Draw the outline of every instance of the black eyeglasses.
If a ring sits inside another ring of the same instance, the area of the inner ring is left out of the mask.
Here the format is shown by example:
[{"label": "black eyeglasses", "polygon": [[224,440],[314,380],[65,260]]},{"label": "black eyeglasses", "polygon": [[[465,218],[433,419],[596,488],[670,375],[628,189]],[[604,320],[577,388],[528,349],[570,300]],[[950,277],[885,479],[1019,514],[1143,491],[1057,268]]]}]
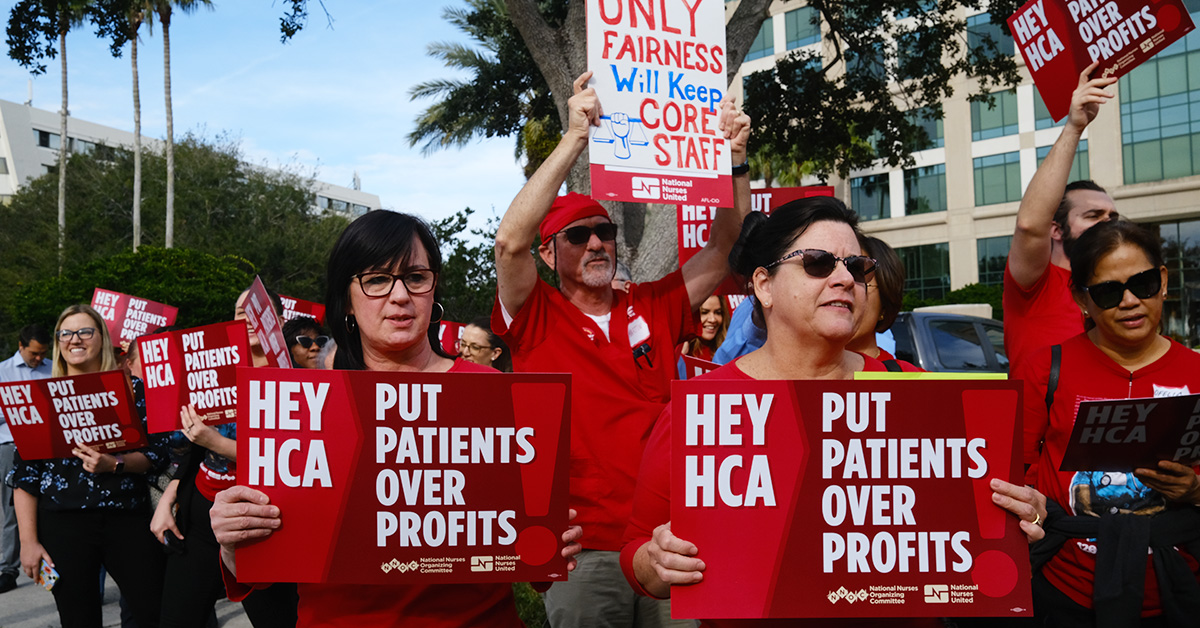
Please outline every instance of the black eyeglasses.
[{"label": "black eyeglasses", "polygon": [[328,336],[319,336],[315,338],[303,335],[300,335],[295,337],[296,342],[304,349],[308,349],[312,347],[314,343],[319,348],[323,348],[327,343],[329,339]]},{"label": "black eyeglasses", "polygon": [[94,335],[97,329],[89,327],[76,330],[67,330],[65,329],[58,331],[56,335],[59,341],[59,342],[66,343],[70,342],[73,336],[77,335],[81,341],[85,341],[91,339]]},{"label": "black eyeglasses", "polygon": [[827,251],[819,249],[798,249],[763,267],[769,269],[796,257],[801,257],[803,267],[808,275],[815,278],[826,278],[832,274],[838,261],[843,262],[855,281],[866,285],[868,275],[872,274],[876,267],[876,260],[865,256],[858,255],[843,257],[838,257]]},{"label": "black eyeglasses", "polygon": [[590,239],[593,232],[602,241],[612,241],[616,239],[618,229],[616,225],[612,223],[604,222],[591,227],[581,225],[569,228],[562,231],[569,243],[576,245],[581,245],[587,243]]},{"label": "black eyeglasses", "polygon": [[1139,299],[1148,299],[1157,294],[1162,288],[1161,271],[1157,267],[1130,276],[1125,282],[1113,281],[1100,282],[1084,288],[1088,293],[1095,305],[1102,309],[1110,309],[1119,305],[1123,299],[1126,289]]},{"label": "black eyeglasses", "polygon": [[437,273],[429,269],[412,269],[400,274],[395,274],[383,272],[368,272],[355,275],[364,294],[369,297],[381,297],[389,295],[392,291],[397,280],[401,280],[410,295],[416,295],[428,293],[433,289],[436,283]]}]

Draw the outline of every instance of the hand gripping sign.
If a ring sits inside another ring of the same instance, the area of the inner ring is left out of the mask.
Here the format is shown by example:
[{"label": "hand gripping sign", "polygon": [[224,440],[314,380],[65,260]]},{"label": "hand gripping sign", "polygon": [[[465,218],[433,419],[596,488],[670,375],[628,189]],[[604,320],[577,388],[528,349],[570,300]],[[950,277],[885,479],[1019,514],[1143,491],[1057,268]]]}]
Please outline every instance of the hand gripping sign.
[{"label": "hand gripping sign", "polygon": [[246,582],[320,582],[350,584],[414,584],[566,580],[561,535],[568,525],[569,375],[472,373],[427,374],[256,368],[238,368],[238,484],[262,490],[281,511],[281,527],[267,540],[237,548],[238,578]]},{"label": "hand gripping sign", "polygon": [[733,207],[730,146],[717,126],[726,80],[724,3],[720,0],[660,0],[653,2],[627,2],[623,0],[587,0],[588,66],[594,73],[588,84],[596,90],[603,113],[600,127],[591,127],[589,147],[593,196],[599,200],[701,204],[724,207]]},{"label": "hand gripping sign", "polygon": [[0,384],[0,410],[9,424],[15,442],[23,459],[71,458],[76,443],[83,443],[102,453],[111,453],[146,447],[147,440],[135,410],[128,376],[120,370],[67,377]]},{"label": "hand gripping sign", "polygon": [[179,308],[168,305],[105,289],[95,288],[91,305],[105,321],[114,345],[119,345],[123,342],[130,341],[155,329],[174,324]]},{"label": "hand gripping sign", "polygon": [[202,327],[143,337],[137,340],[146,388],[148,431],[154,433],[181,429],[180,406],[192,404],[205,423],[210,425],[231,422],[236,418],[237,383],[236,366],[249,366],[251,360],[247,330],[243,321],[237,320]]},{"label": "hand gripping sign", "polygon": [[[672,616],[705,618],[1019,616],[1031,615],[1028,545],[1016,518],[991,503],[990,478],[1020,483],[1019,381],[726,381],[705,379],[672,384],[671,532],[697,545],[707,567],[699,584],[672,588]],[[754,531],[731,537],[730,530]]]},{"label": "hand gripping sign", "polygon": [[1077,86],[1079,74],[1094,62],[1100,63],[1091,78],[1121,77],[1160,52],[1192,30],[1194,26],[1183,0],[1030,0],[1008,19],[1008,25],[1049,113],[1057,122],[1068,114],[1073,93]]}]

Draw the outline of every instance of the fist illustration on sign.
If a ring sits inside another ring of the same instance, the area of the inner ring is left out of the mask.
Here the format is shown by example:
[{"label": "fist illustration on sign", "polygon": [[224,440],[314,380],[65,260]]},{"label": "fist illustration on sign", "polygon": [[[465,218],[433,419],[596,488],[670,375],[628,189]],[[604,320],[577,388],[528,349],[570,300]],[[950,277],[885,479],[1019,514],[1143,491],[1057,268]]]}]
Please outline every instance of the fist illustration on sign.
[{"label": "fist illustration on sign", "polygon": [[615,157],[622,159],[628,159],[631,155],[629,138],[630,128],[629,116],[625,113],[617,112],[610,115],[610,127],[614,136],[618,139],[618,143],[615,149]]}]

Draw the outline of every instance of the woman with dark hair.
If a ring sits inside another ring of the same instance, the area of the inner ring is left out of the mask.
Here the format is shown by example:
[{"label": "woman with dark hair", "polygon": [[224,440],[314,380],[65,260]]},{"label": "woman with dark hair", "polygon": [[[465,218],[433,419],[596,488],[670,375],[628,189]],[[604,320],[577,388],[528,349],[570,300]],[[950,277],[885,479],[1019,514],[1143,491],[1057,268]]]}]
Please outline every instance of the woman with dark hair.
[{"label": "woman with dark hair", "polygon": [[1158,236],[1133,223],[1118,221],[1098,223],[1079,236],[1070,253],[1073,298],[1095,327],[1056,346],[1029,352],[1013,376],[1025,384],[1024,451],[1029,489],[992,481],[1001,494],[995,500],[1022,518],[1021,527],[1034,538],[1044,533],[1047,539],[1031,548],[1036,571],[1033,584],[1035,613],[1045,626],[1194,626],[1200,598],[1195,558],[1200,552],[1200,481],[1192,467],[1164,460],[1155,468],[1121,472],[1072,472],[1059,470],[1074,424],[1078,403],[1083,400],[1161,397],[1200,392],[1200,356],[1159,333],[1167,274]]},{"label": "woman with dark hair", "polygon": [[[448,356],[436,336],[443,311],[437,300],[439,274],[442,262],[439,247],[427,225],[417,217],[390,211],[371,212],[349,224],[330,253],[326,307],[331,332],[339,348],[335,356],[335,369],[441,373],[495,372],[489,368]],[[520,626],[510,584],[414,585],[409,586],[300,584],[299,625],[392,626]],[[233,552],[237,544],[267,537],[282,524],[278,508],[269,504],[266,494],[248,487],[236,486],[221,493],[212,512],[212,527],[221,546],[221,559],[231,575],[237,572]],[[577,525],[563,534],[568,559],[579,551]],[[248,588],[226,579],[232,596],[244,595]]]},{"label": "woman with dark hair", "polygon": [[708,297],[701,305],[698,311],[699,322],[696,332],[697,336],[685,344],[682,353],[701,359],[711,361],[716,350],[724,340],[728,325],[729,315],[724,298],[715,294]]},{"label": "woman with dark hair", "polygon": [[317,358],[320,351],[330,339],[323,333],[323,329],[313,318],[305,316],[299,316],[284,323],[281,330],[290,353],[293,366],[300,368],[318,368]]},{"label": "woman with dark hair", "polygon": [[494,368],[502,372],[512,372],[512,361],[507,344],[490,329],[490,317],[484,316],[475,319],[465,326],[459,341],[459,349],[461,358],[475,363]]},{"label": "woman with dark hair", "polygon": [[876,237],[860,234],[859,240],[863,255],[877,260],[874,280],[866,284],[867,299],[854,336],[847,345],[847,349],[878,359],[890,370],[900,370],[910,372],[920,372],[920,368],[906,361],[898,360],[887,351],[878,346],[876,334],[884,332],[891,328],[902,308],[903,293],[906,273],[902,262],[892,248],[884,241]]},{"label": "woman with dark hair", "polygon": [[[95,628],[101,625],[101,566],[114,578],[139,627],[158,627],[162,588],[163,554],[147,528],[150,517],[147,471],[162,469],[168,460],[161,439],[151,437],[151,447],[117,454],[100,453],[80,442],[73,451],[75,458],[22,461],[19,449],[11,477],[21,542],[21,561],[24,572],[34,579],[43,560],[57,570],[60,578],[52,590],[62,626]],[[91,306],[79,304],[66,308],[55,326],[52,377],[74,376],[117,369],[109,333],[103,318]],[[145,404],[142,380],[132,378],[135,404],[145,429]]]},{"label": "woman with dark hair", "polygon": [[[753,212],[745,219],[741,237],[729,256],[733,271],[747,280],[755,298],[755,314],[768,332],[762,347],[698,378],[719,380],[808,379],[851,379],[856,371],[884,371],[881,362],[845,348],[854,333],[866,296],[866,284],[874,278],[876,260],[861,255],[855,215],[834,197],[813,197],[789,203],[772,211],[770,218]],[[625,545],[621,553],[621,566],[630,584],[642,594],[663,598],[670,597],[671,585],[690,585],[701,580],[706,566],[697,555],[704,549],[674,535],[670,526],[670,485],[672,412],[669,404],[656,424],[645,449]],[[705,625],[755,625],[755,620],[705,621]],[[874,625],[877,620],[869,620],[863,625]]]}]

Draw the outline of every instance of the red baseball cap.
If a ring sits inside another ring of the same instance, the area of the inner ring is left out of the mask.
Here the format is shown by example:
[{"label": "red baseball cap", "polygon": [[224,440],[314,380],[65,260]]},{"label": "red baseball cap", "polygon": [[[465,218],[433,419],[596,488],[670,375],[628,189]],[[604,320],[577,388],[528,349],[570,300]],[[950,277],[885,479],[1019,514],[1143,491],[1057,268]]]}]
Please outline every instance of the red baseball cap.
[{"label": "red baseball cap", "polygon": [[582,194],[572,192],[555,199],[550,211],[540,224],[539,231],[543,243],[569,224],[578,220],[594,216],[602,216],[611,221],[611,217],[604,207],[590,197]]}]

